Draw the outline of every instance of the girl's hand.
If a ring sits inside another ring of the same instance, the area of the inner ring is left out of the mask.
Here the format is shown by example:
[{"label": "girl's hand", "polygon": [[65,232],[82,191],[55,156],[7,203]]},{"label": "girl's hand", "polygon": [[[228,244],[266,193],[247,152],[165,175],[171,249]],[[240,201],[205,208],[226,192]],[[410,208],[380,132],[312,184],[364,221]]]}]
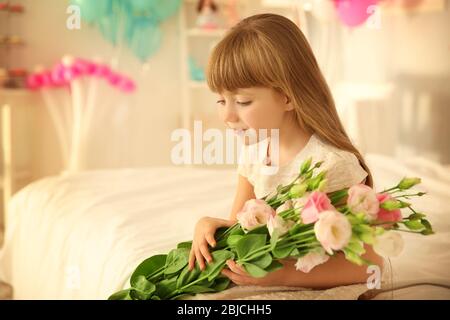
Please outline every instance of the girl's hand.
[{"label": "girl's hand", "polygon": [[201,270],[204,270],[205,266],[204,258],[208,261],[208,263],[212,261],[212,258],[209,252],[208,247],[208,243],[211,247],[215,247],[216,243],[214,236],[217,229],[221,227],[230,227],[234,225],[234,221],[210,217],[202,217],[197,223],[195,227],[194,236],[190,253],[189,260],[189,270],[192,270],[194,267],[196,259],[199,264]]},{"label": "girl's hand", "polygon": [[232,260],[228,260],[227,265],[229,269],[223,269],[221,273],[228,278],[237,285],[249,285],[272,286],[284,286],[285,284],[280,276],[280,273],[283,269],[267,274],[265,277],[259,278],[254,277],[248,274],[243,267],[237,264]]}]

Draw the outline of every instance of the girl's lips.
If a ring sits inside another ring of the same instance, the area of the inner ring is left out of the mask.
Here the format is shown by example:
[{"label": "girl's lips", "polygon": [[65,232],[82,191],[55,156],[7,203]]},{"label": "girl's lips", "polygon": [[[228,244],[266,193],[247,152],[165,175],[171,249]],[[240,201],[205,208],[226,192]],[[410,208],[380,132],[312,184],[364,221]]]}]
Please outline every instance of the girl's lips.
[{"label": "girl's lips", "polygon": [[234,129],[235,134],[239,135],[243,135],[247,129]]}]

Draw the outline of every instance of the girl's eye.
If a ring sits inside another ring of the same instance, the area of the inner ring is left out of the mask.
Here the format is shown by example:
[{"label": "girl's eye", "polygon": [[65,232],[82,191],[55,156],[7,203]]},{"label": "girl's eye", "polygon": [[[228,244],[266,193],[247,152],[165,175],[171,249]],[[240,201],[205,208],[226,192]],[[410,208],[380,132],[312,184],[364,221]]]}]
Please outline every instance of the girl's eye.
[{"label": "girl's eye", "polygon": [[219,100],[215,103],[223,105],[225,104],[225,100]]},{"label": "girl's eye", "polygon": [[251,104],[252,102],[253,101],[239,102],[239,101],[236,103],[242,106],[247,106]]}]

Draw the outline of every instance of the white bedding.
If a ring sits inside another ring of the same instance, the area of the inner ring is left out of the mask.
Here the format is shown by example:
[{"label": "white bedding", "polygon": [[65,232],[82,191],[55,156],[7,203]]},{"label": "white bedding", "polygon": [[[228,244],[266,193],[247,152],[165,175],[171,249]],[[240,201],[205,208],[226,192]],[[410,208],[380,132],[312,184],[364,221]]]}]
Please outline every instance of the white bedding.
[{"label": "white bedding", "polygon": [[[0,278],[14,286],[14,299],[105,299],[112,293],[124,287],[131,273],[140,261],[154,254],[167,252],[179,242],[191,239],[195,222],[203,215],[228,217],[234,195],[237,178],[234,170],[212,170],[175,167],[160,167],[156,168],[92,171],[74,175],[49,177],[29,185],[14,196],[11,202],[4,246],[0,254]],[[374,174],[376,186],[389,186],[405,175],[418,175],[423,177],[423,187],[431,193],[415,202],[417,209],[427,212],[438,234],[415,241],[409,234],[405,234],[407,245],[401,257],[392,260],[394,275],[394,285],[427,282],[450,285],[450,254],[448,250],[450,242],[450,179],[441,175],[449,173],[445,169],[429,164],[413,162],[400,164],[392,159],[371,154],[367,160]],[[421,289],[409,290],[419,298],[427,298],[428,292]],[[450,299],[449,290],[443,288],[440,294]]]}]

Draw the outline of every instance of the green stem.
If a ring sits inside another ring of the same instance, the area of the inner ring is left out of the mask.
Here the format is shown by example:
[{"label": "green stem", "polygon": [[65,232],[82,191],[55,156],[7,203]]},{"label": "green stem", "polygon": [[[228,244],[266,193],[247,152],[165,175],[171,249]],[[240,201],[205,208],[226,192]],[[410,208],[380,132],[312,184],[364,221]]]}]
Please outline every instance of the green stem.
[{"label": "green stem", "polygon": [[393,198],[398,198],[412,196],[418,196],[418,193],[414,194],[408,194],[400,195]]},{"label": "green stem", "polygon": [[397,186],[387,189],[384,190],[380,193],[386,193],[393,190],[398,189],[398,184]]}]

